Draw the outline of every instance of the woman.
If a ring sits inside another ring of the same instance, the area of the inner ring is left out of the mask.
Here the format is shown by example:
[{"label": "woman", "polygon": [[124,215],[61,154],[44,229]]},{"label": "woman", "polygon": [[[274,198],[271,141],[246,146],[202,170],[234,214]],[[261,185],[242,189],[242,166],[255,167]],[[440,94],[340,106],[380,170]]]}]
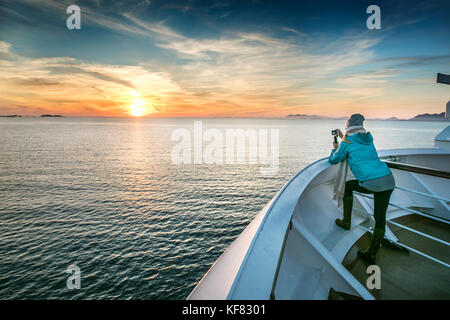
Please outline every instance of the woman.
[{"label": "woman", "polygon": [[336,219],[336,224],[340,227],[346,230],[350,230],[351,226],[351,216],[353,201],[353,191],[368,194],[374,194],[374,212],[375,226],[370,246],[367,251],[358,251],[358,255],[367,261],[371,264],[376,264],[376,254],[384,237],[386,218],[386,213],[390,198],[395,186],[395,181],[391,171],[386,164],[379,159],[378,155],[373,143],[373,138],[370,132],[366,132],[363,125],[364,116],[360,114],[353,114],[348,120],[346,126],[346,133],[344,136],[339,129],[338,134],[343,141],[339,145],[333,141],[333,149],[329,158],[330,164],[335,164],[347,159],[349,166],[357,180],[351,180],[346,182],[343,200],[343,219]]}]

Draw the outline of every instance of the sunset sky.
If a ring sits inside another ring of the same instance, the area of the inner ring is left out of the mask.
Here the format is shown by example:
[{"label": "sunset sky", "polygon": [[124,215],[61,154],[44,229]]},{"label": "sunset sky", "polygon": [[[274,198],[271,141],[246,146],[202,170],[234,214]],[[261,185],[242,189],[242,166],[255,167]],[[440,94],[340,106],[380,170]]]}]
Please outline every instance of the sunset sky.
[{"label": "sunset sky", "polygon": [[[385,118],[390,117],[409,118],[420,113],[441,113],[450,97],[450,87],[436,82],[436,72],[450,74],[450,1],[243,1],[159,1],[155,0],[119,1],[1,0],[0,8],[0,114],[39,115],[45,113],[79,116],[215,117],[281,117],[297,113],[336,116],[345,116],[359,111],[369,117]],[[76,3],[81,9],[81,30],[68,30],[66,26],[66,7]],[[381,9],[381,30],[368,30],[366,26],[366,7],[376,3]]]}]

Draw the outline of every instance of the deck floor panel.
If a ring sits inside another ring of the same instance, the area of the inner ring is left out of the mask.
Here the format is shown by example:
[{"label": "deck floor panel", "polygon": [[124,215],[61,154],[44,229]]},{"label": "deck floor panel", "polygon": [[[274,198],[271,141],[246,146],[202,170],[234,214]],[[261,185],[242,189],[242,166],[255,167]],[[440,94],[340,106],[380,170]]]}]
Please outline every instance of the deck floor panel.
[{"label": "deck floor panel", "polygon": [[[450,269],[413,252],[400,251],[382,246],[377,255],[377,263],[381,271],[381,289],[370,289],[371,294],[377,299],[399,300],[408,299],[450,299]],[[400,228],[396,227],[392,229],[400,242],[448,263],[450,259],[450,248],[447,246]],[[357,241],[349,251],[343,261],[343,265],[357,278],[360,283],[366,286],[367,279],[370,275],[365,272],[369,264],[357,256],[357,251],[361,249],[365,250],[370,244],[371,235],[367,232]],[[394,221],[414,229],[425,232],[444,240],[450,236],[450,228],[443,223],[437,222],[430,219],[415,215],[395,219]]]}]

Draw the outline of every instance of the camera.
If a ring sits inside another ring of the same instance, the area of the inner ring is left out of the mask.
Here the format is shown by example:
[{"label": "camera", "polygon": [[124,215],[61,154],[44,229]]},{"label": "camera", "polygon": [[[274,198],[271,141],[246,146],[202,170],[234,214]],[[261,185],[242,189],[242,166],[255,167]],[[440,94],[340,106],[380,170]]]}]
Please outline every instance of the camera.
[{"label": "camera", "polygon": [[334,129],[336,130],[332,130],[331,133],[334,137],[334,142],[337,143],[338,143],[337,137],[338,135],[338,129]]}]

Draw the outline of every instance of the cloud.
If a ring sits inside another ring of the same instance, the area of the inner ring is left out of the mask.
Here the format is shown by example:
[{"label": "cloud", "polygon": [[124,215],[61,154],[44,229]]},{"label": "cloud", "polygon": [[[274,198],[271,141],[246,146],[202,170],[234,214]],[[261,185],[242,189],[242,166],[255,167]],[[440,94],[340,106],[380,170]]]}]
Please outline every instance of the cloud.
[{"label": "cloud", "polygon": [[182,4],[184,5],[178,4],[166,4],[165,3],[164,8],[170,9],[174,9],[179,10],[183,12],[186,12],[192,9],[191,8],[189,5]]},{"label": "cloud", "polygon": [[298,35],[305,38],[308,38],[308,35],[299,31],[295,29],[286,27],[282,27],[281,30],[297,34]]},{"label": "cloud", "polygon": [[[100,23],[103,25],[113,29],[121,29],[143,35],[151,37],[155,37],[161,39],[165,39],[165,37],[180,39],[183,39],[184,37],[173,31],[169,28],[165,26],[161,23],[149,23],[137,18],[130,13],[123,13],[123,17],[127,18],[128,20],[132,22],[139,28],[136,32],[134,28],[131,28],[127,25],[112,25],[108,22],[110,18],[102,19]],[[92,22],[97,23],[100,22],[96,19]]]},{"label": "cloud", "polygon": [[6,63],[8,62],[5,60],[9,60],[13,58],[14,56],[12,52],[11,51],[11,44],[0,40],[0,61],[4,61],[2,62]]},{"label": "cloud", "polygon": [[337,83],[344,84],[352,88],[363,87],[371,88],[382,87],[386,86],[390,82],[392,77],[397,76],[400,72],[396,69],[381,69],[379,70],[370,70],[349,74],[341,75],[335,78]]},{"label": "cloud", "polygon": [[233,12],[231,11],[227,11],[225,12],[221,15],[220,16],[221,19],[225,18],[231,14]]},{"label": "cloud", "polygon": [[395,63],[392,67],[413,67],[429,65],[440,64],[450,63],[450,55],[440,55],[436,56],[410,56],[396,57],[377,59],[370,60],[369,63],[391,62]]},{"label": "cloud", "polygon": [[60,84],[59,82],[54,81],[50,81],[46,79],[40,78],[32,78],[28,79],[18,78],[9,78],[9,80],[16,84],[20,86],[30,86],[35,87],[48,86],[52,86]]},{"label": "cloud", "polygon": [[[114,24],[111,19],[96,19],[97,24],[122,30],[133,30],[152,39],[157,46],[172,53],[180,58],[174,65],[165,66],[158,73],[149,65],[144,63],[137,66],[121,66],[87,63],[68,57],[30,59],[17,56],[16,60],[22,62],[9,66],[3,66],[3,70],[12,77],[23,75],[18,89],[25,86],[36,103],[56,105],[55,101],[69,97],[79,97],[76,102],[66,102],[60,105],[74,109],[85,101],[91,109],[103,110],[109,102],[113,113],[123,114],[125,106],[135,95],[144,97],[153,103],[160,115],[208,115],[213,116],[248,115],[270,116],[298,110],[304,105],[321,104],[323,92],[350,96],[343,86],[354,87],[356,82],[349,78],[342,78],[323,87],[324,79],[335,78],[335,74],[349,67],[356,66],[373,58],[372,48],[380,40],[357,37],[345,37],[330,43],[320,44],[320,49],[297,38],[282,39],[265,34],[253,32],[236,32],[216,37],[198,39],[181,35],[161,23],[148,23],[137,18],[128,12],[124,16],[132,25]],[[53,84],[45,86],[43,82],[24,79],[44,79]],[[3,44],[3,51],[11,54],[9,44]],[[29,104],[29,100],[19,99],[16,104]],[[33,86],[37,90],[28,90]],[[379,87],[378,94],[383,93]]]},{"label": "cloud", "polygon": [[[171,79],[169,74],[162,72],[151,72],[147,67],[98,64],[88,63],[69,57],[37,58],[28,58],[14,53],[8,43],[0,42],[0,51],[9,54],[11,59],[8,65],[0,65],[0,71],[2,78],[0,85],[0,114],[15,108],[19,114],[31,114],[39,110],[52,110],[56,113],[80,115],[80,110],[92,111],[94,116],[98,114],[123,116],[129,111],[128,107],[134,100],[152,96],[154,98],[145,100],[150,106],[155,100],[156,110],[168,100],[168,94],[175,95],[182,93],[181,88]],[[83,116],[88,114],[81,112]]]}]

